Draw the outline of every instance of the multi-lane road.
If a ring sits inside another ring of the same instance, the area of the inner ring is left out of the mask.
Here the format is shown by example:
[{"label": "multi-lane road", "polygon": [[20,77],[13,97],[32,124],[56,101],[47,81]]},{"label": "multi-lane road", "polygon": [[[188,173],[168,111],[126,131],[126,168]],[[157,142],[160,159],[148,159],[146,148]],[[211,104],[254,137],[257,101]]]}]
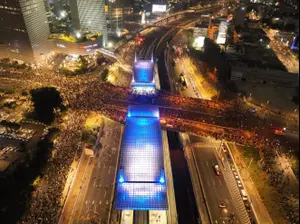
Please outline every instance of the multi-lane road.
[{"label": "multi-lane road", "polygon": [[[207,207],[207,211],[209,218],[212,223],[249,223],[249,218],[240,195],[240,190],[237,185],[237,181],[233,175],[230,167],[225,168],[218,153],[219,151],[220,143],[211,139],[193,136],[189,136],[185,145],[190,149],[194,159],[188,162],[195,163],[197,177],[193,177],[200,181],[204,198]],[[203,98],[202,88],[196,80],[195,74],[188,69],[186,64],[182,64],[182,60],[180,58],[178,63],[174,68],[171,64],[173,58],[171,57],[167,59],[168,63],[169,73],[173,75],[169,78],[179,77],[179,73],[184,69],[186,82],[188,84],[186,89],[181,92],[184,96],[196,98]],[[217,176],[214,167],[216,165],[220,166],[221,175]],[[172,89],[181,89],[176,87]],[[169,51],[168,55],[172,55]]]},{"label": "multi-lane road", "polygon": [[96,223],[114,223],[113,221],[109,222],[110,219],[117,221],[117,217],[110,217],[110,211],[112,206],[114,193],[115,177],[117,166],[120,147],[120,141],[122,132],[122,128],[120,124],[108,120],[104,120],[103,125],[99,133],[97,145],[97,152],[95,158],[83,153],[77,172],[77,178],[75,178],[66,201],[60,220],[60,223],[90,223],[94,221]]},{"label": "multi-lane road", "polygon": [[[204,193],[207,200],[207,204],[210,218],[215,223],[230,223],[230,219],[232,219],[233,223],[248,223],[249,219],[248,215],[243,204],[237,184],[237,181],[233,175],[231,169],[224,166],[218,155],[219,143],[213,140],[206,138],[196,137],[190,136],[190,146],[192,149],[196,163],[197,170],[200,176]],[[220,167],[221,174],[218,176],[214,169],[215,164]],[[234,213],[234,219],[230,217]],[[225,209],[227,210],[227,214],[224,214]]]}]

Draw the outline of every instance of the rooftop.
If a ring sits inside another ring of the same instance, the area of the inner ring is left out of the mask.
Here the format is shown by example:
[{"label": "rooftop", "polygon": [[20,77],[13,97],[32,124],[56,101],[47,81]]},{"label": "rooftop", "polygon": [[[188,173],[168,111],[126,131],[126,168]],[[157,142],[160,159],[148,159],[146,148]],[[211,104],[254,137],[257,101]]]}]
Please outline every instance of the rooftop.
[{"label": "rooftop", "polygon": [[151,60],[137,60],[134,65],[134,67],[132,87],[155,86],[154,75],[154,62]]},{"label": "rooftop", "polygon": [[119,169],[117,177],[117,182],[115,208],[121,210],[167,210],[167,199],[166,186],[163,157],[163,150],[158,108],[154,106],[129,106],[125,128],[122,141]]},{"label": "rooftop", "polygon": [[8,147],[3,149],[0,152],[0,172],[5,172],[9,167],[23,156],[24,156],[24,153],[14,150],[13,149],[13,148]]}]

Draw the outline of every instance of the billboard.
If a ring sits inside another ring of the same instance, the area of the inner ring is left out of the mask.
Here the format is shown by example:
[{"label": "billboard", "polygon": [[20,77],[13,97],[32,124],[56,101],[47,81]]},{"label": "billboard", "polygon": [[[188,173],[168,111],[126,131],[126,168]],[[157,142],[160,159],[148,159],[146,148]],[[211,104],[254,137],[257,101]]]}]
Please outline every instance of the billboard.
[{"label": "billboard", "polygon": [[153,13],[158,12],[166,12],[167,8],[167,5],[163,5],[153,4],[152,7],[152,11]]}]

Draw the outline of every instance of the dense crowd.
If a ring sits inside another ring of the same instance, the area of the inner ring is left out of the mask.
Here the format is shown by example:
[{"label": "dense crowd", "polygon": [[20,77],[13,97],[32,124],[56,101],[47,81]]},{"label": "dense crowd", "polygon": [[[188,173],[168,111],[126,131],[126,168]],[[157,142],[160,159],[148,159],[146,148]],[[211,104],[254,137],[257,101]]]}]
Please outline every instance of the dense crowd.
[{"label": "dense crowd", "polygon": [[81,152],[82,145],[81,140],[82,125],[88,113],[69,112],[69,118],[67,122],[59,126],[60,130],[60,134],[54,146],[55,156],[49,159],[48,163],[44,172],[42,185],[37,190],[37,194],[30,200],[28,212],[20,223],[58,223],[58,215],[61,208],[61,201],[60,203],[61,196],[70,166],[73,160],[75,155],[79,156],[79,152]]},{"label": "dense crowd", "polygon": [[[28,212],[21,223],[57,223],[58,218],[61,208],[60,196],[65,184],[69,168],[77,152],[80,152],[82,145],[81,137],[82,133],[82,125],[86,119],[89,111],[96,111],[103,115],[124,124],[127,108],[128,99],[130,102],[162,105],[179,108],[201,111],[202,115],[200,121],[208,122],[226,126],[231,125],[236,128],[256,130],[263,122],[253,115],[244,110],[235,102],[214,102],[184,97],[177,95],[172,95],[163,91],[159,91],[154,94],[151,92],[143,92],[143,96],[139,96],[140,92],[136,92],[125,87],[115,86],[105,83],[99,82],[99,74],[96,73],[87,75],[68,77],[63,76],[46,69],[37,69],[35,70],[28,70],[23,73],[11,73],[13,80],[23,80],[28,81],[28,85],[23,87],[29,89],[44,86],[52,86],[57,88],[61,93],[64,99],[64,103],[71,109],[68,113],[68,121],[59,126],[61,131],[54,147],[55,155],[49,162],[44,173],[42,186],[38,188],[36,196],[31,199]],[[234,142],[243,144],[254,145],[261,150],[263,157],[262,167],[269,175],[271,184],[277,188],[284,188],[288,179],[284,179],[282,171],[277,169],[275,165],[276,157],[277,156],[274,149],[278,148],[278,142],[269,140],[259,135],[254,135],[248,136],[244,134],[236,132],[209,132],[204,125],[200,126],[191,121],[182,121],[183,116],[187,116],[196,120],[199,119],[199,113],[193,117],[174,110],[170,110],[168,115],[169,119],[167,123],[177,130],[183,131],[204,136],[211,136],[217,139],[225,139]],[[295,216],[294,210],[300,209],[298,206],[291,206],[289,202],[289,192],[283,191],[287,193],[281,194],[281,202],[291,223],[295,223],[300,218]],[[161,116],[166,116],[163,111]]]}]

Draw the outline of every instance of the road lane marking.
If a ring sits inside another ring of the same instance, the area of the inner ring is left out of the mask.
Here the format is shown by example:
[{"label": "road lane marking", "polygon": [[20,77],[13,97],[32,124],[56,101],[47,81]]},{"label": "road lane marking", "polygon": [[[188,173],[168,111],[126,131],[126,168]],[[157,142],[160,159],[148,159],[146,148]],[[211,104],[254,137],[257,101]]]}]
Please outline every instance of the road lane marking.
[{"label": "road lane marking", "polygon": [[[87,164],[91,164],[91,171],[89,175],[88,181],[86,183],[87,185],[84,191],[83,196],[83,200],[86,198],[86,194],[87,194],[89,188],[88,188],[90,180],[91,177],[93,172],[92,172],[94,168],[95,164],[93,160],[92,161],[91,156],[89,159],[91,162]],[[84,203],[83,204],[84,201],[82,201],[82,203],[80,205],[78,213],[80,215],[82,212],[83,205]]]},{"label": "road lane marking", "polygon": [[80,187],[80,191],[76,198],[73,209],[72,208],[70,223],[72,223],[74,213],[76,209],[76,205],[78,201],[80,194],[81,196],[82,191],[83,179],[86,174],[87,168],[89,164],[90,156],[85,167],[83,175],[81,181]]}]

